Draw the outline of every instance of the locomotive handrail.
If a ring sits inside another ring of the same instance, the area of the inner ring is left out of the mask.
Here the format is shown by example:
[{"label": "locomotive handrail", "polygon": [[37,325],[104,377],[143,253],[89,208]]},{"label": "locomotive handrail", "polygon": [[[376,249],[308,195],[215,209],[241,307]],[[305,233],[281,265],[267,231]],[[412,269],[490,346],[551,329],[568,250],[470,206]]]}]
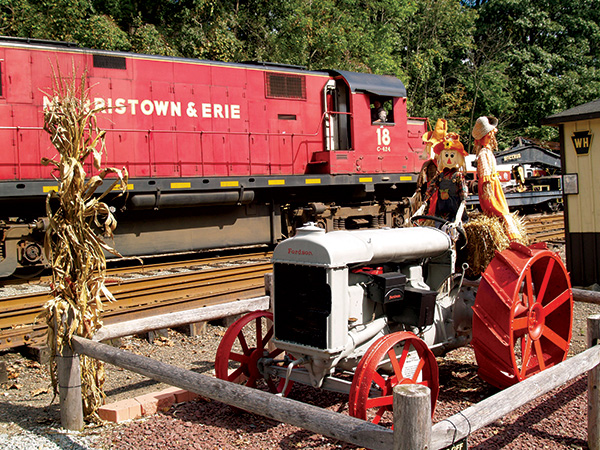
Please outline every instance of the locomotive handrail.
[{"label": "locomotive handrail", "polygon": [[[178,135],[187,134],[198,135],[201,140],[203,135],[247,136],[248,141],[254,136],[290,137],[291,141],[290,145],[292,154],[292,161],[294,158],[294,138],[305,137],[314,137],[318,136],[325,122],[326,114],[353,115],[349,112],[339,112],[323,112],[319,121],[316,127],[316,131],[312,133],[285,132],[251,131],[210,130],[149,129],[121,128],[110,128],[106,129],[107,134],[120,133],[142,133],[147,136],[146,149],[148,153],[148,158],[149,172],[152,173],[152,165],[160,162],[153,158],[151,143],[149,139],[153,134],[167,134]],[[0,126],[0,130],[13,130],[18,133],[20,131],[36,131],[40,132],[44,131],[44,127]],[[204,149],[201,144],[199,150],[201,160],[204,160]],[[250,155],[250,142],[248,142],[248,151]],[[176,163],[181,164],[182,160]]]}]

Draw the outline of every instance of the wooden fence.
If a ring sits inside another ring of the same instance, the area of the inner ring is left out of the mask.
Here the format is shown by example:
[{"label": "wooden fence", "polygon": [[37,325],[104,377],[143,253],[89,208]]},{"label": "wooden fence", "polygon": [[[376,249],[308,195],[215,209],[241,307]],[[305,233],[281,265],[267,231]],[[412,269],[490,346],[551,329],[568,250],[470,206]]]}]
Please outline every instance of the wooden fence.
[{"label": "wooden fence", "polygon": [[74,336],[72,340],[73,355],[65,355],[59,375],[62,426],[68,429],[81,429],[83,423],[80,416],[81,394],[76,390],[80,384],[78,377],[78,354],[84,354],[145,376],[251,412],[366,448],[388,450],[443,449],[527,403],[588,371],[588,442],[590,450],[600,450],[600,398],[598,393],[600,353],[600,315],[588,318],[588,350],[496,394],[472,406],[449,418],[432,425],[430,409],[429,389],[419,385],[397,386],[394,390],[394,410],[403,411],[394,418],[394,431],[368,422],[293,400],[182,369],[97,342]]}]

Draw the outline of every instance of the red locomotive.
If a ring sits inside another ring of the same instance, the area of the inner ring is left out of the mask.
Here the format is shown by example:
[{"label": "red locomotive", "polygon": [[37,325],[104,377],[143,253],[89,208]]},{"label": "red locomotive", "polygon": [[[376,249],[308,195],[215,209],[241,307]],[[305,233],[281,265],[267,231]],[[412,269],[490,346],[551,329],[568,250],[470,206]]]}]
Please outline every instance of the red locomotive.
[{"label": "red locomotive", "polygon": [[[94,102],[108,108],[98,115],[100,126],[107,131],[105,166],[126,167],[130,175],[129,196],[112,201],[119,224],[114,245],[122,255],[144,255],[273,243],[293,234],[296,226],[310,220],[327,229],[396,226],[403,223],[421,164],[422,135],[426,130],[426,120],[407,118],[405,86],[395,77],[339,71],[310,71],[294,66],[249,63],[239,64],[82,49],[59,43],[8,38],[0,39],[0,142],[3,150],[0,165],[0,227],[3,243],[0,276],[9,276],[19,267],[45,264],[41,244],[47,193],[57,187],[49,168],[39,164],[42,157],[54,158],[56,153],[43,129],[43,108],[52,85],[53,70],[85,72]],[[376,100],[384,106],[388,117],[372,117]],[[86,173],[94,174],[90,163]]]}]

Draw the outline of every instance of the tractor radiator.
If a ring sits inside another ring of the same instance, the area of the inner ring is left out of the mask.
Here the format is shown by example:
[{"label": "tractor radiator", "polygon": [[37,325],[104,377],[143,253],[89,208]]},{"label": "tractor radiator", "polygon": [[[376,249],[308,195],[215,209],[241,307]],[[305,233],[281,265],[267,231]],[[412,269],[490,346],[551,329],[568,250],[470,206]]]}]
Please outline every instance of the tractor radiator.
[{"label": "tractor radiator", "polygon": [[321,267],[276,263],[274,267],[274,333],[277,340],[323,349],[327,349],[327,319],[331,313],[332,303],[330,287],[327,283],[325,268]]}]

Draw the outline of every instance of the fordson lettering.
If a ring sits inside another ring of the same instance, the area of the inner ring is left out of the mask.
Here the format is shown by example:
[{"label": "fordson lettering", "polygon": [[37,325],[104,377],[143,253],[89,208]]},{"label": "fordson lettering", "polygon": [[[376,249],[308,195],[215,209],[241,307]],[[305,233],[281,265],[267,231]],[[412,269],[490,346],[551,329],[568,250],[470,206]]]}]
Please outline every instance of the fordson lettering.
[{"label": "fordson lettering", "polygon": [[302,255],[311,256],[313,252],[309,251],[300,249],[296,249],[288,248],[288,254]]}]

